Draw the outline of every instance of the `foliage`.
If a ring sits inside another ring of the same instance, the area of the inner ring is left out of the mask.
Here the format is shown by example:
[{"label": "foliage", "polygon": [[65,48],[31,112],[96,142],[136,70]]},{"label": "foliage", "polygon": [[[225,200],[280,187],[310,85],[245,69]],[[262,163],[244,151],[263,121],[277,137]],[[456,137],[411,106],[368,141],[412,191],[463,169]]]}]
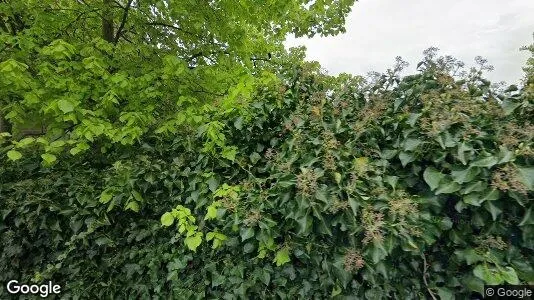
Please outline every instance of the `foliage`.
[{"label": "foliage", "polygon": [[[41,282],[50,280],[63,286],[62,298],[194,298],[238,299],[243,298],[337,298],[462,299],[481,294],[484,284],[534,282],[534,209],[532,201],[534,182],[532,59],[527,64],[525,85],[497,92],[482,74],[491,68],[479,57],[479,67],[461,73],[463,64],[450,57],[439,57],[435,48],[428,49],[416,75],[400,76],[405,63],[399,57],[391,70],[365,78],[346,74],[334,77],[321,74],[319,64],[302,62],[302,49],[285,52],[280,47],[286,32],[333,34],[342,30],[343,19],[353,1],[272,1],[267,4],[249,1],[215,1],[201,7],[192,1],[98,1],[11,1],[1,7],[0,101],[13,130],[0,134],[0,236],[0,281]],[[46,128],[42,135],[26,135],[25,129],[37,126]],[[257,60],[268,52],[273,52],[273,60]]]},{"label": "foliage", "polygon": [[[335,78],[321,74],[315,64],[304,64],[294,70],[293,76],[265,80],[251,91],[250,101],[245,107],[246,114],[218,114],[217,120],[198,127],[197,136],[181,130],[169,135],[145,134],[135,146],[112,144],[106,153],[86,152],[73,156],[64,155],[50,166],[42,166],[38,150],[19,157],[8,144],[1,173],[2,217],[2,281],[12,278],[38,281],[49,280],[66,284],[63,297],[168,298],[321,298],[351,296],[370,299],[391,298],[415,299],[423,297],[462,298],[481,293],[484,284],[533,282],[534,218],[532,199],[534,180],[532,124],[528,87],[496,95],[481,76],[471,73],[456,79],[436,57],[429,59],[441,67],[422,68],[419,74],[401,77],[398,68],[372,81],[346,75]],[[236,149],[228,160],[205,150],[207,144],[216,147],[219,139]]]}]

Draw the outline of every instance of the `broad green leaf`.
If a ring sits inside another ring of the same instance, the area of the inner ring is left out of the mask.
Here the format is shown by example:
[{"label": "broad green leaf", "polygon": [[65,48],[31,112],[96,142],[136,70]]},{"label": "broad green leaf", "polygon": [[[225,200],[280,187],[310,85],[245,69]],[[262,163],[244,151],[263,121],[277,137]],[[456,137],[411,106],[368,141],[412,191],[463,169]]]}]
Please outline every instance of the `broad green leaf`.
[{"label": "broad green leaf", "polygon": [[409,163],[415,160],[414,156],[410,153],[405,152],[401,152],[399,155],[399,158],[403,167],[407,165]]},{"label": "broad green leaf", "polygon": [[442,180],[445,176],[445,175],[440,173],[439,171],[432,167],[428,167],[423,173],[423,177],[426,183],[428,184],[432,191],[436,189],[439,185]]},{"label": "broad green leaf", "polygon": [[517,285],[520,283],[518,276],[514,268],[510,267],[505,267],[501,269],[500,274],[504,281],[505,281],[510,284]]},{"label": "broad green leaf", "polygon": [[494,268],[490,268],[486,265],[482,264],[483,265],[477,265],[473,271],[473,274],[480,279],[482,279],[486,284],[491,285],[497,285],[502,284],[504,280],[502,277],[501,273],[498,269]]},{"label": "broad green leaf", "polygon": [[100,196],[100,200],[99,201],[104,204],[108,203],[113,197],[113,195],[111,191],[106,189],[106,190],[103,191]]},{"label": "broad green leaf", "polygon": [[438,287],[437,289],[440,300],[453,300],[455,299],[454,292],[447,288],[443,287]]},{"label": "broad green leaf", "polygon": [[489,156],[475,161],[470,164],[471,166],[482,167],[488,167],[488,168],[493,166],[499,162],[499,158],[493,156]]},{"label": "broad green leaf", "polygon": [[207,180],[208,186],[211,192],[215,192],[217,189],[219,185],[219,184],[218,180],[214,177],[212,177]]},{"label": "broad green leaf", "polygon": [[46,154],[42,154],[41,156],[45,163],[50,164],[54,163],[57,159],[55,155],[48,153],[44,153]]},{"label": "broad green leaf", "polygon": [[217,216],[217,207],[213,204],[207,207],[207,212],[204,219],[205,220],[215,219]]},{"label": "broad green leaf", "polygon": [[234,126],[237,130],[241,130],[242,128],[243,119],[241,116],[237,118],[234,123]]},{"label": "broad green leaf", "polygon": [[518,167],[517,169],[519,173],[523,183],[527,186],[529,190],[534,190],[534,167],[527,168],[523,167]]},{"label": "broad green leaf", "polygon": [[191,250],[195,252],[196,252],[197,247],[201,244],[202,240],[202,233],[200,232],[196,232],[196,233],[192,235],[185,238],[184,240],[184,244]]},{"label": "broad green leaf", "polygon": [[254,229],[250,227],[242,227],[240,231],[240,235],[242,239],[242,241],[244,241],[254,236]]},{"label": "broad green leaf", "polygon": [[174,220],[173,214],[169,212],[165,212],[161,217],[161,223],[162,225],[167,227],[173,224]]},{"label": "broad green leaf", "polygon": [[532,206],[531,205],[526,211],[523,217],[523,218],[519,224],[519,226],[532,225],[534,225],[534,215],[532,212]]},{"label": "broad green leaf", "polygon": [[492,220],[495,221],[496,221],[498,216],[502,213],[502,210],[498,207],[491,201],[486,201],[485,203],[484,201],[484,206],[488,212],[492,215]]},{"label": "broad green leaf", "polygon": [[73,105],[70,101],[65,99],[62,99],[58,101],[58,108],[64,113],[68,113],[73,111],[74,110],[74,106]]},{"label": "broad green leaf", "polygon": [[224,147],[222,152],[221,155],[222,157],[227,159],[231,161],[234,161],[237,153],[237,148],[235,147]]},{"label": "broad green leaf", "polygon": [[7,156],[10,160],[15,161],[21,158],[22,156],[22,155],[19,151],[13,150],[11,150],[7,152]]},{"label": "broad green leaf", "polygon": [[275,259],[272,261],[276,263],[276,266],[281,266],[285,264],[286,263],[290,262],[289,253],[289,251],[287,247],[285,247],[276,252]]},{"label": "broad green leaf", "polygon": [[456,192],[456,191],[460,190],[461,186],[461,185],[455,182],[442,182],[439,186],[437,190],[435,192],[436,195],[443,194],[448,194]]},{"label": "broad green leaf", "polygon": [[130,201],[125,208],[127,210],[129,209],[135,212],[139,212],[139,205],[138,203],[134,201]]},{"label": "broad green leaf", "polygon": [[470,182],[476,178],[476,176],[480,173],[480,169],[477,167],[470,167],[466,169],[459,171],[453,171],[452,170],[451,175],[454,181],[460,184]]},{"label": "broad green leaf", "polygon": [[405,140],[404,146],[404,150],[407,151],[413,151],[423,142],[419,139],[409,138]]},{"label": "broad green leaf", "polygon": [[466,260],[464,261],[468,264],[466,265],[472,265],[472,264],[480,261],[484,261],[484,257],[480,255],[472,248],[466,248],[468,249],[461,250],[457,250],[454,252],[457,257],[461,260]]},{"label": "broad green leaf", "polygon": [[257,152],[253,152],[250,156],[250,161],[251,159],[252,164],[256,164],[261,158],[261,157]]}]

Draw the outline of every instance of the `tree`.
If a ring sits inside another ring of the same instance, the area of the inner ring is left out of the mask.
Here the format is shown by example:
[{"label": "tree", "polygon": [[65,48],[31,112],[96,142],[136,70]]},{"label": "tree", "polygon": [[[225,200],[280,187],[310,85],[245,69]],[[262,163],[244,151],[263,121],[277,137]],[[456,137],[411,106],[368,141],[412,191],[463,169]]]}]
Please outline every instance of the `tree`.
[{"label": "tree", "polygon": [[[247,0],[240,1],[108,0],[97,1],[77,0],[39,0],[18,1],[2,0],[0,8],[0,102],[3,117],[13,126],[12,134],[15,147],[23,147],[16,142],[24,135],[25,130],[44,126],[44,135],[39,141],[49,154],[55,155],[71,144],[71,153],[79,153],[98,140],[108,143],[132,144],[147,132],[167,133],[176,131],[183,124],[198,126],[209,123],[217,114],[239,109],[255,81],[272,76],[261,72],[268,69],[269,60],[279,58],[284,52],[282,43],[288,33],[293,33],[297,36],[333,35],[344,31],[344,21],[355,0],[306,1],[298,0],[278,0],[266,2]],[[23,145],[29,145],[38,140],[27,140]],[[54,140],[56,147],[49,147]]]}]

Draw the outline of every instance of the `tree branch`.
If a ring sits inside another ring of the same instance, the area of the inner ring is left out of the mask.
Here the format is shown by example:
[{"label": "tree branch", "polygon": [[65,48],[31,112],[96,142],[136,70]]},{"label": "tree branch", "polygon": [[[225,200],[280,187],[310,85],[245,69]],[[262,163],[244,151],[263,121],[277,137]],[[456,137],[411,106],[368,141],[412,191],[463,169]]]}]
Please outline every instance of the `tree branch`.
[{"label": "tree branch", "polygon": [[423,274],[423,280],[428,292],[430,292],[429,293],[433,300],[437,300],[436,296],[435,295],[432,291],[428,285],[427,279],[425,278],[429,275],[427,273],[428,267],[426,259],[424,253],[421,256],[423,260],[424,264],[423,269],[424,267]]},{"label": "tree branch", "polygon": [[117,44],[118,41],[121,36],[123,30],[128,17],[128,14],[132,4],[133,0],[129,0],[124,10],[121,22],[116,33],[114,40],[114,44]]}]

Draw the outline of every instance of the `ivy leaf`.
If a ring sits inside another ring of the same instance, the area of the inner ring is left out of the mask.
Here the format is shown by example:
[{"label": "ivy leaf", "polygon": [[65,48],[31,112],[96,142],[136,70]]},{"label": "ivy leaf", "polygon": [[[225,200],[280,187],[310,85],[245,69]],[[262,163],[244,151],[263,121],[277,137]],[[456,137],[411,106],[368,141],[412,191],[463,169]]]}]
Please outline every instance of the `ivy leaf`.
[{"label": "ivy leaf", "polygon": [[443,194],[448,194],[453,193],[459,190],[460,190],[461,187],[462,186],[455,182],[448,182],[440,185],[438,189],[435,192],[436,195]]},{"label": "ivy leaf", "polygon": [[278,251],[277,252],[273,261],[274,262],[275,262],[278,267],[283,265],[286,263],[290,262],[289,254],[289,250],[285,247]]},{"label": "ivy leaf", "polygon": [[104,204],[108,203],[112,198],[113,196],[112,192],[108,189],[107,189],[103,191],[100,196],[100,200],[99,201]]},{"label": "ivy leaf", "polygon": [[234,123],[234,126],[237,130],[241,130],[242,128],[243,119],[241,116],[237,118]]},{"label": "ivy leaf", "polygon": [[217,216],[217,207],[213,204],[207,207],[207,212],[204,219],[205,220],[215,219]]},{"label": "ivy leaf", "polygon": [[45,163],[50,164],[54,163],[57,159],[55,155],[48,153],[44,153],[46,154],[42,154],[41,156]]},{"label": "ivy leaf", "polygon": [[449,289],[444,287],[439,287],[438,289],[437,287],[438,294],[441,300],[451,300],[455,299],[454,293]]},{"label": "ivy leaf", "polygon": [[485,265],[477,265],[473,271],[473,274],[477,277],[483,280],[486,284],[491,285],[497,285],[502,284],[504,280],[501,275],[501,272],[494,268],[490,268]]},{"label": "ivy leaf", "polygon": [[423,177],[426,183],[428,184],[432,191],[436,189],[441,181],[445,176],[445,175],[440,173],[439,171],[432,167],[428,167],[423,173]]},{"label": "ivy leaf", "polygon": [[184,241],[185,245],[191,250],[195,252],[196,252],[197,247],[201,244],[202,240],[202,233],[200,232],[196,232],[195,234],[185,238]]},{"label": "ivy leaf", "polygon": [[524,216],[522,220],[519,224],[519,226],[532,225],[534,225],[534,214],[532,214],[532,207],[529,207]]},{"label": "ivy leaf", "polygon": [[250,161],[251,159],[252,164],[256,164],[261,158],[261,157],[257,152],[253,152],[250,156]]},{"label": "ivy leaf", "polygon": [[21,158],[22,156],[22,155],[19,151],[13,150],[11,150],[7,152],[7,156],[10,160],[15,161]]},{"label": "ivy leaf", "polygon": [[240,235],[242,239],[242,241],[244,241],[254,236],[254,229],[249,227],[244,227],[246,228],[241,228],[240,233]]},{"label": "ivy leaf", "polygon": [[517,167],[518,171],[522,180],[521,180],[530,190],[534,190],[534,168],[525,168]]},{"label": "ivy leaf", "polygon": [[460,184],[470,182],[480,173],[480,169],[477,167],[469,167],[469,168],[459,171],[453,171],[452,170],[451,175],[454,181]]},{"label": "ivy leaf", "polygon": [[224,148],[221,154],[222,157],[227,159],[233,162],[237,153],[237,148],[235,147],[224,147]]},{"label": "ivy leaf", "polygon": [[499,159],[493,156],[489,156],[478,160],[471,163],[471,166],[482,167],[488,167],[488,168],[493,166],[499,162]]},{"label": "ivy leaf", "polygon": [[406,152],[402,152],[399,154],[399,158],[403,167],[404,167],[409,163],[415,160],[415,159],[412,154]]},{"label": "ivy leaf", "polygon": [[161,221],[162,225],[167,227],[173,224],[174,220],[174,219],[173,215],[169,212],[165,212],[161,217]]},{"label": "ivy leaf", "polygon": [[139,212],[139,207],[138,203],[134,201],[130,201],[125,208],[127,210],[129,209],[135,212]]},{"label": "ivy leaf", "polygon": [[58,107],[62,112],[66,114],[67,113],[71,112],[75,109],[74,108],[73,104],[69,101],[65,99],[62,99],[58,101]]},{"label": "ivy leaf", "polygon": [[519,284],[519,279],[517,274],[515,270],[511,267],[504,267],[506,268],[502,268],[500,273],[504,281],[505,281],[510,284],[517,285]]}]

